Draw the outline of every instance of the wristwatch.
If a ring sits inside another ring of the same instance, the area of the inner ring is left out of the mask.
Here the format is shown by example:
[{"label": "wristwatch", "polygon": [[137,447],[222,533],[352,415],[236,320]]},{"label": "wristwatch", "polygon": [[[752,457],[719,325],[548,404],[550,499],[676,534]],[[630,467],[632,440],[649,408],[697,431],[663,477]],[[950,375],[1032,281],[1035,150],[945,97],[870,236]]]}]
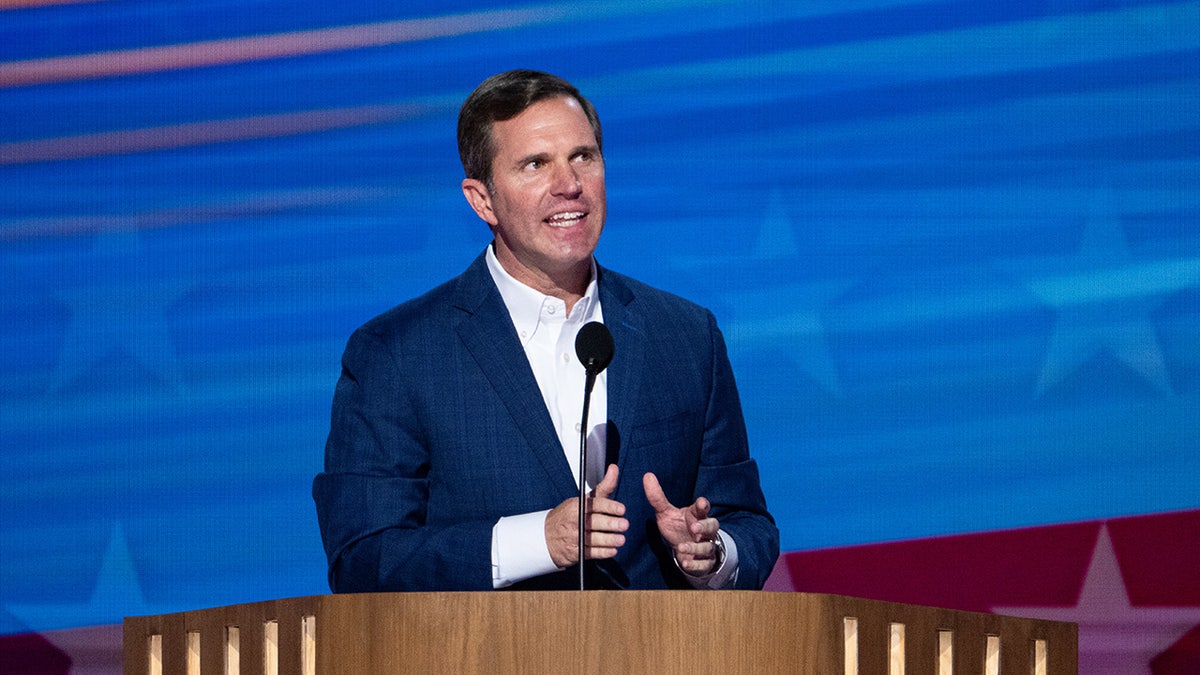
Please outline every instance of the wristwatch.
[{"label": "wristwatch", "polygon": [[726,553],[725,542],[718,532],[715,537],[711,542],[715,546],[716,554],[714,557],[715,563],[712,571],[714,572],[719,569],[725,561]]}]

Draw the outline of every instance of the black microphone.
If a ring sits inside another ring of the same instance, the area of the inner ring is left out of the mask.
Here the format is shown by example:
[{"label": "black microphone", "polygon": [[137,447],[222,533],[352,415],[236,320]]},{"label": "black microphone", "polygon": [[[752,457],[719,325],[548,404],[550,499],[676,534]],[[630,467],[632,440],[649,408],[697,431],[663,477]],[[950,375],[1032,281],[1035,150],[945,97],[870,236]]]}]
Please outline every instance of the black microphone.
[{"label": "black microphone", "polygon": [[577,357],[584,367],[588,377],[588,383],[584,391],[590,393],[596,375],[603,371],[611,361],[614,353],[614,345],[611,334],[604,324],[592,321],[584,325],[577,334],[575,345]]},{"label": "black microphone", "polygon": [[585,589],[584,576],[586,497],[586,442],[588,431],[588,415],[591,395],[597,375],[603,371],[610,363],[614,353],[614,345],[610,331],[601,323],[592,321],[584,325],[577,334],[575,343],[576,355],[586,372],[582,418],[580,430],[578,539],[579,567],[579,587],[581,591]]}]

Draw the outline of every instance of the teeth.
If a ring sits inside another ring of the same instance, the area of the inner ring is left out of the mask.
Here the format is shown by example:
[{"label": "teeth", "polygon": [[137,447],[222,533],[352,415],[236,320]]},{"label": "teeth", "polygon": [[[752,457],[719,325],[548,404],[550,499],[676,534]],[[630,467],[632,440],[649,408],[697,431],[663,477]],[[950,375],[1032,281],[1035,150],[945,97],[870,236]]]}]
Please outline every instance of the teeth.
[{"label": "teeth", "polygon": [[564,213],[556,214],[546,219],[548,223],[555,225],[566,225],[573,224],[583,218],[585,214],[582,212],[568,212]]}]

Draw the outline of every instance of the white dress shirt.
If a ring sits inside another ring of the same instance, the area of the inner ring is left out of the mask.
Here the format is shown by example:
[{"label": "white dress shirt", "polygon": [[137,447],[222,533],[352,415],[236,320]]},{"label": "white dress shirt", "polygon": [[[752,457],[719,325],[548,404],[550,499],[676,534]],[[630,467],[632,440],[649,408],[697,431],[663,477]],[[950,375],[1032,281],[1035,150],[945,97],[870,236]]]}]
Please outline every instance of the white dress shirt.
[{"label": "white dress shirt", "polygon": [[[574,353],[575,337],[581,327],[591,321],[603,322],[596,281],[596,267],[593,259],[591,278],[583,297],[576,302],[568,316],[564,300],[543,294],[513,278],[502,266],[489,244],[486,254],[487,266],[505,304],[540,390],[577,484],[579,475],[579,440],[586,372]],[[500,518],[493,529],[492,550],[493,586],[502,588],[525,579],[559,570],[551,559],[545,539],[545,520],[549,510]],[[605,469],[607,418],[607,399],[606,372],[601,372],[596,379],[589,408],[586,459],[587,485],[592,489],[602,480]],[[718,588],[730,583],[736,568],[736,546],[726,533],[720,532],[726,551],[725,565],[704,578],[685,575],[694,586]]]}]

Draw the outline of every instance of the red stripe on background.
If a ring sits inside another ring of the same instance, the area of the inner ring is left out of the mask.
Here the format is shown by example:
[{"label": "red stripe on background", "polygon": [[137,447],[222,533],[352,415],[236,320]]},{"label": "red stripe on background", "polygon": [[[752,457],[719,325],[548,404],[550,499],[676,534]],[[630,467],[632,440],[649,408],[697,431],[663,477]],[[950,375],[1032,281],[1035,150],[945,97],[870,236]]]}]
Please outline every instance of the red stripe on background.
[{"label": "red stripe on background", "polygon": [[242,37],[88,54],[37,59],[0,64],[0,88],[102,78],[189,68],[206,67],[388,45],[481,32],[499,30],[560,20],[567,12],[561,6],[538,7],[489,11],[431,18],[404,20],[267,35]]},{"label": "red stripe on background", "polygon": [[271,215],[297,210],[375,200],[387,196],[386,190],[371,187],[349,188],[332,186],[307,188],[290,191],[256,192],[245,198],[153,210],[105,215],[87,215],[21,219],[0,226],[0,241],[18,241],[49,237],[65,237],[166,228],[189,224]]},{"label": "red stripe on background", "polygon": [[984,612],[997,605],[1074,606],[1099,532],[1099,523],[1086,523],[964,535],[788,554],[787,563],[794,587],[800,591],[838,594],[888,601]]},{"label": "red stripe on background", "polygon": [[0,165],[70,160],[92,157],[174,149],[200,145],[296,135],[410,119],[430,112],[433,108],[411,105],[382,105],[353,108],[320,110],[258,116],[227,120],[215,120],[167,126],[125,130],[0,144]]},{"label": "red stripe on background", "polygon": [[0,671],[8,675],[66,675],[70,670],[72,663],[71,659],[42,636],[37,634],[19,634],[21,635],[0,636]]},{"label": "red stripe on background", "polygon": [[0,0],[0,10],[20,9],[53,5],[84,4],[104,1],[106,0]]},{"label": "red stripe on background", "polygon": [[1200,605],[1200,511],[1162,514],[1108,520],[1109,532],[1131,603],[1140,606],[1169,606]]},{"label": "red stripe on background", "polygon": [[1200,510],[951,536],[785,554],[785,560],[792,587],[799,591],[827,593],[983,612],[997,606],[1075,606],[1102,526],[1106,524],[1132,605],[1140,606],[1200,607]]}]

